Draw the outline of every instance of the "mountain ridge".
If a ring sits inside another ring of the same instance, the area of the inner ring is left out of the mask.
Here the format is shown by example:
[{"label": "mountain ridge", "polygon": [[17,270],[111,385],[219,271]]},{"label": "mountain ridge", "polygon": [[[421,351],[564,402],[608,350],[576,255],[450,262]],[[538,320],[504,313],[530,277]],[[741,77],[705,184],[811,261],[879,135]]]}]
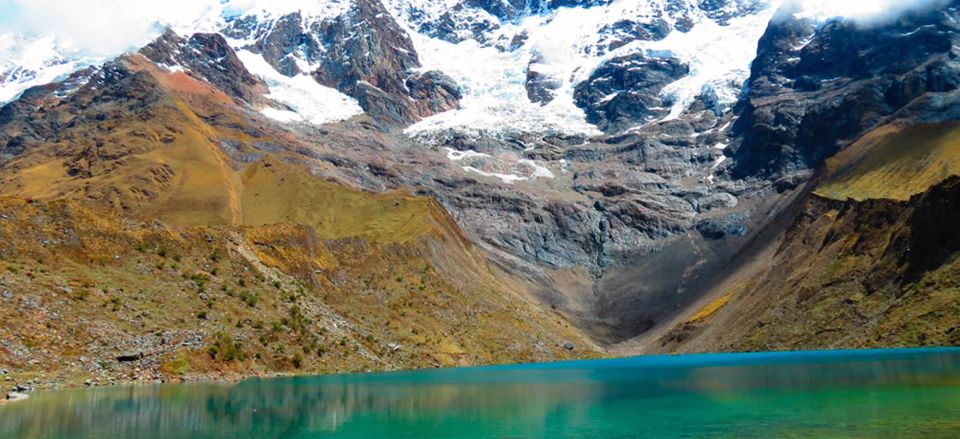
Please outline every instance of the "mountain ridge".
[{"label": "mountain ridge", "polygon": [[[899,291],[925,291],[938,299],[913,305],[950,304],[953,246],[921,240],[940,260],[923,262],[937,282],[920,286],[908,257],[894,261],[888,234],[913,239],[927,223],[934,232],[946,227],[936,211],[951,201],[952,125],[960,118],[955,55],[957,5],[909,10],[895,20],[823,19],[796,3],[687,1],[611,2],[459,2],[438,25],[415,12],[435,3],[360,0],[334,3],[312,13],[276,9],[236,12],[216,31],[184,34],[169,30],[139,50],[31,89],[0,109],[0,192],[15,210],[84,209],[83,226],[96,228],[98,214],[117,224],[153,222],[191,236],[210,235],[229,243],[230,275],[254,272],[281,280],[282,289],[258,279],[256,295],[273,308],[253,311],[239,306],[245,297],[205,257],[224,248],[202,240],[176,243],[189,261],[171,272],[154,241],[136,267],[124,262],[142,252],[100,250],[63,268],[71,274],[86,271],[118,279],[93,305],[67,296],[51,302],[17,291],[14,319],[32,312],[88,312],[128,298],[140,307],[164,293],[137,296],[121,283],[138,284],[132,271],[159,272],[170,297],[189,298],[176,313],[197,317],[174,325],[200,334],[199,341],[168,352],[142,376],[171,378],[253,367],[260,373],[322,370],[302,348],[298,367],[292,350],[305,347],[315,354],[319,328],[347,321],[353,329],[344,345],[358,348],[338,358],[338,367],[378,364],[378,369],[681,351],[875,345],[853,326],[835,330],[850,337],[817,338],[797,319],[781,318],[781,313],[807,317],[824,327],[856,320],[823,308],[841,302],[845,311],[890,305],[884,294],[849,299],[835,285],[861,285],[873,270],[911,279],[885,282]],[[58,278],[19,246],[7,254],[11,282],[23,290],[33,276],[56,294]],[[19,370],[37,372],[29,362],[30,346],[50,347],[30,338],[25,325],[4,338]],[[393,325],[374,326],[384,314],[420,332],[427,321],[433,335],[409,334],[405,342],[386,342]],[[901,332],[916,343],[953,343],[951,337],[919,329],[902,318]],[[422,359],[391,360],[392,344],[412,341]],[[278,321],[273,327],[239,331],[262,310]],[[103,345],[94,350],[108,374],[132,371],[110,360]],[[44,216],[32,213],[29,223],[15,218],[10,234],[28,233]],[[195,298],[200,283],[225,288],[210,302]],[[255,359],[229,349],[238,339],[245,347],[258,336]],[[121,345],[150,334],[143,328],[125,327]],[[751,44],[726,57],[723,46],[745,41]],[[89,373],[95,369],[73,364],[63,372]],[[449,335],[470,320],[472,334]],[[898,214],[917,215],[917,224],[895,220]],[[120,237],[131,246],[141,234]],[[305,329],[303,316],[321,323]],[[322,337],[326,350],[339,341]],[[487,325],[508,324],[500,334]],[[806,259],[813,266],[791,272]],[[756,57],[749,70],[743,55]]]}]

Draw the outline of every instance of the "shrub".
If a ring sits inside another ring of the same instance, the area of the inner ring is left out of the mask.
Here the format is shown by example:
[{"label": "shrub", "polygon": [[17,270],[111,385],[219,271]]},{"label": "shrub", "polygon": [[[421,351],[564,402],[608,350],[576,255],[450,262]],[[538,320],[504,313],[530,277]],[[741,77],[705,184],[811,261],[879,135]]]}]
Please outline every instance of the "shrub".
[{"label": "shrub", "polygon": [[304,358],[302,354],[298,352],[298,353],[294,354],[291,360],[295,368],[299,369],[302,368],[303,364]]},{"label": "shrub", "polygon": [[244,291],[240,293],[240,298],[247,306],[251,307],[255,307],[259,300],[257,295],[248,291]]},{"label": "shrub", "polygon": [[241,341],[234,341],[231,336],[222,332],[218,332],[215,336],[214,344],[209,347],[207,351],[211,358],[219,361],[226,362],[243,361],[247,359],[249,355],[243,350]]}]

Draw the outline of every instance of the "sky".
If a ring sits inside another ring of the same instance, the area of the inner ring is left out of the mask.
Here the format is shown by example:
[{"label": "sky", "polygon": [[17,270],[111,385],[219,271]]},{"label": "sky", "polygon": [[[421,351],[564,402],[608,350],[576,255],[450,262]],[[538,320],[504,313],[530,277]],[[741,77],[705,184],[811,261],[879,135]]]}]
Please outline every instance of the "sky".
[{"label": "sky", "polygon": [[55,35],[73,44],[79,49],[90,54],[105,55],[121,52],[129,48],[141,46],[153,39],[165,27],[192,27],[192,23],[210,14],[219,14],[219,0],[74,0],[70,1],[56,0],[0,0],[0,33],[15,32],[31,35]]},{"label": "sky", "polygon": [[[300,7],[317,8],[334,0],[67,0],[0,0],[0,35],[11,31],[31,35],[54,35],[90,55],[114,55],[129,49],[139,47],[154,39],[167,25],[176,29],[205,29],[195,24],[199,19],[209,26],[212,19],[220,16],[222,9],[247,9],[253,7],[289,8]],[[802,3],[806,15],[819,18],[841,15],[868,22],[886,19],[913,7],[938,3],[943,0],[795,0]]]}]

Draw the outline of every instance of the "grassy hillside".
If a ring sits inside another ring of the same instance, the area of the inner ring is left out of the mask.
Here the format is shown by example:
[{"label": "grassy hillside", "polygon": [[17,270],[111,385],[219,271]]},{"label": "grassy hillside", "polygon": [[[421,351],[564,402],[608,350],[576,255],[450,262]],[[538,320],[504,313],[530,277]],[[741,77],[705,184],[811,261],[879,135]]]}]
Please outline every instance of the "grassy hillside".
[{"label": "grassy hillside", "polygon": [[840,200],[850,199],[859,200],[882,198],[904,201],[951,176],[960,174],[960,123],[944,123],[935,125],[919,125],[904,127],[890,125],[875,130],[828,161],[828,177],[817,190],[817,195]]},{"label": "grassy hillside", "polygon": [[[70,202],[44,203],[0,199],[0,283],[3,289],[0,310],[0,367],[13,371],[19,382],[36,377],[43,383],[77,383],[90,379],[101,383],[203,376],[224,377],[279,373],[317,373],[537,361],[595,356],[587,341],[562,318],[487,285],[468,287],[453,284],[420,254],[417,246],[375,243],[361,238],[322,239],[312,227],[285,224],[259,227],[185,227],[134,221],[89,210]],[[579,348],[568,352],[561,344],[572,339]],[[118,361],[124,355],[136,357],[134,361]]]},{"label": "grassy hillside", "polygon": [[960,345],[960,240],[954,230],[960,216],[955,208],[960,199],[960,179],[953,177],[904,202],[891,200],[840,201],[814,196],[780,242],[717,287],[713,301],[693,310],[655,343],[656,349],[673,352],[786,350]]},{"label": "grassy hillside", "polygon": [[243,224],[255,226],[281,223],[310,225],[322,236],[329,239],[359,236],[378,242],[387,243],[409,242],[427,234],[440,226],[434,217],[442,208],[429,198],[417,197],[398,191],[376,194],[361,193],[310,175],[306,169],[268,158],[246,167],[242,173],[242,191],[241,200]]},{"label": "grassy hillside", "polygon": [[[0,367],[14,372],[16,379],[38,378],[44,384],[236,376],[281,373],[315,373],[521,362],[590,357],[597,354],[591,342],[559,315],[526,299],[522,287],[491,266],[436,201],[399,191],[376,194],[359,191],[317,177],[291,152],[299,145],[289,134],[266,127],[216,89],[184,74],[160,71],[136,55],[123,61],[132,73],[104,90],[79,92],[71,102],[51,102],[46,115],[25,116],[6,128],[10,132],[40,132],[42,140],[0,166],[0,321]],[[51,118],[66,120],[52,129],[44,128]],[[574,351],[562,347],[568,339],[577,345]]]}]

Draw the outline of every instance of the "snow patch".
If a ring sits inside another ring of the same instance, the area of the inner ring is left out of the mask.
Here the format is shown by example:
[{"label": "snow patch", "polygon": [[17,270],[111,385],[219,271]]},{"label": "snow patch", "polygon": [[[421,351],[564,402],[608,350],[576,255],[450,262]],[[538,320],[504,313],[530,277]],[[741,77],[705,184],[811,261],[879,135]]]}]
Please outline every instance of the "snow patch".
[{"label": "snow patch", "polygon": [[488,158],[492,156],[472,150],[463,151],[459,151],[448,147],[444,147],[447,151],[447,158],[452,161],[461,161],[465,159],[476,158]]},{"label": "snow patch", "polygon": [[266,97],[284,105],[287,109],[265,108],[260,112],[269,118],[282,122],[303,122],[318,125],[345,120],[363,112],[356,100],[334,89],[319,84],[311,76],[303,74],[292,77],[284,76],[273,68],[261,55],[245,50],[238,50],[237,55],[251,73],[262,78],[269,88],[269,93]]},{"label": "snow patch", "polygon": [[533,173],[531,178],[548,178],[552,179],[556,177],[550,170],[545,167],[538,164],[535,161],[527,159],[518,160],[518,164],[524,165],[533,168]]},{"label": "snow patch", "polygon": [[497,178],[506,184],[512,184],[518,181],[523,181],[528,180],[528,177],[524,177],[513,174],[506,174],[487,172],[471,166],[464,166],[462,169],[467,172],[475,173],[487,177]]},{"label": "snow patch", "polygon": [[[498,160],[488,154],[482,153],[472,150],[461,151],[446,147],[447,157],[450,161],[457,162],[474,159],[493,160],[497,168],[501,168],[504,166],[512,167],[515,173],[506,173],[486,171],[475,166],[469,165],[460,167],[466,172],[478,174],[485,177],[496,178],[507,184],[513,184],[517,182],[543,178],[553,179],[555,176],[548,168],[530,159],[521,159],[514,161],[513,155],[508,154],[510,157],[506,162]],[[566,165],[566,161],[561,161],[561,170],[563,173]]]},{"label": "snow patch", "polygon": [[169,65],[161,63],[158,63],[158,66],[172,73],[175,72],[185,72],[185,68],[183,66],[179,65]]}]

